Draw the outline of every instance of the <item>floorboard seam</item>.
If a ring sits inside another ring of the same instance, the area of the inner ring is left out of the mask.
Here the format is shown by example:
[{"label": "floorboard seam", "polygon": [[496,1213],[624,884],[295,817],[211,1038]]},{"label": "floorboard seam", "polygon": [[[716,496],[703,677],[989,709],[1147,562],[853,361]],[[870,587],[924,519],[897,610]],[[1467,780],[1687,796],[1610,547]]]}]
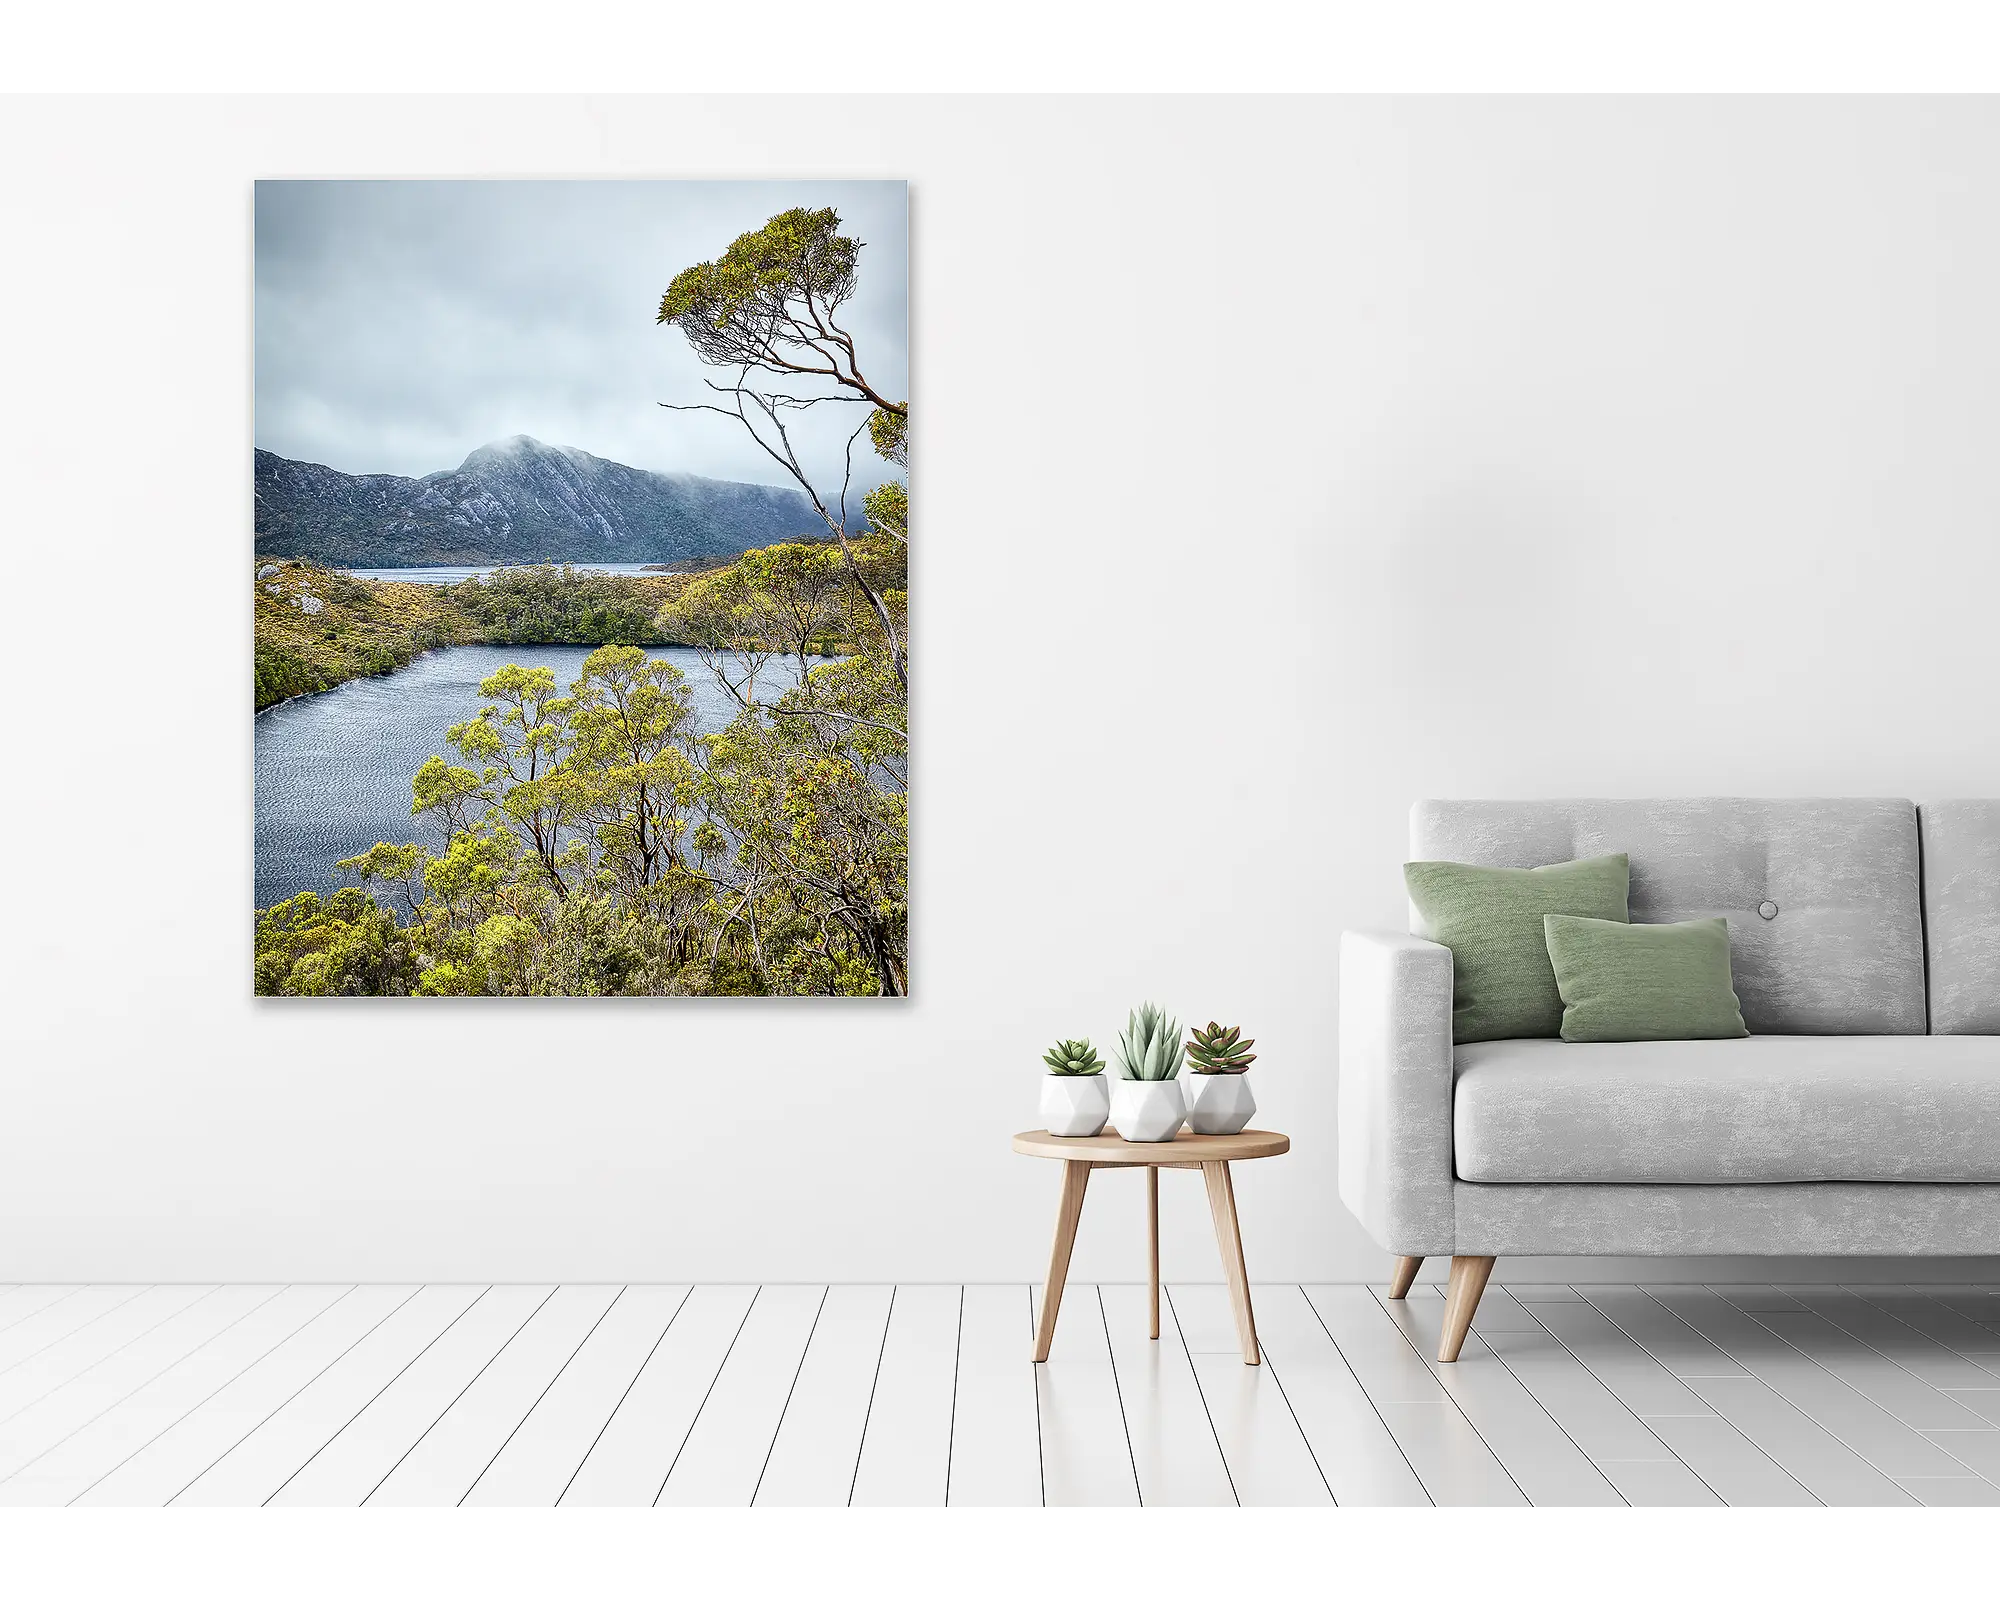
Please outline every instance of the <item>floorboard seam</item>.
[{"label": "floorboard seam", "polygon": [[555,1285],[529,1313],[426,1427],[361,1501],[364,1506],[474,1385],[553,1298],[560,1285]]},{"label": "floorboard seam", "polygon": [[[1046,1465],[1041,1413],[1041,1386],[1036,1373],[1035,1366],[1031,1365],[1029,1377],[1035,1403],[1037,1442],[1038,1476],[1041,1504],[1046,1508],[1047,1502]],[[1035,1328],[1035,1308],[1033,1286],[1028,1284],[1025,1288],[1025,1297],[1029,1314],[1029,1326],[1032,1338]]]},{"label": "floorboard seam", "polygon": [[854,1467],[850,1477],[850,1486],[846,1504],[851,1507],[858,1484],[858,1473],[865,1451],[874,1400],[879,1389],[879,1382],[890,1329],[893,1319],[898,1290],[898,1286],[892,1284],[889,1303],[886,1314],[873,1375],[860,1438],[856,1447]]},{"label": "floorboard seam", "polygon": [[[1542,1413],[1563,1436],[1577,1452],[1580,1457],[1595,1471],[1621,1503],[1629,1507],[1631,1503],[1626,1498],[1623,1492],[1602,1469],[1597,1458],[1593,1457],[1575,1438],[1535,1392],[1521,1377],[1500,1351],[1481,1337],[1476,1330],[1469,1330],[1468,1337],[1476,1339],[1492,1358],[1496,1360],[1534,1404],[1541,1409]],[[1621,1410],[1625,1410],[1628,1416],[1632,1415],[1607,1388],[1606,1392],[1610,1397],[1613,1403],[1619,1406]],[[1509,1301],[1524,1310],[1528,1309],[1523,1302],[1512,1301],[1512,1296],[1505,1296]],[[1540,1327],[1539,1319],[1534,1318],[1532,1312],[1528,1311],[1530,1318]],[[1591,1374],[1592,1382],[1597,1382],[1601,1389],[1605,1386]],[[1529,1504],[1533,1504],[1532,1499],[1528,1497],[1524,1488],[1523,1491],[1524,1498],[1529,1498]],[[1505,1295],[1504,1286],[1499,1286],[1501,1295]],[[1566,1347],[1560,1346],[1560,1341],[1556,1341],[1559,1348],[1564,1348],[1567,1353]],[[1672,1452],[1668,1451],[1668,1457],[1673,1460]],[[1643,1430],[1645,1424],[1639,1423]],[[1663,1441],[1661,1448],[1665,1448]],[[1651,1430],[1645,1429],[1649,1434]],[[1634,1416],[1635,1421],[1639,1420]]]},{"label": "floorboard seam", "polygon": [[[1741,1433],[1729,1419],[1715,1412],[1712,1407],[1700,1415],[1712,1417],[1736,1434],[1753,1453],[1768,1463],[1772,1468],[1792,1482],[1815,1503],[1823,1504],[1811,1490],[1777,1462],[1754,1441]],[[1602,1311],[1585,1298],[1579,1295],[1579,1301],[1590,1308],[1620,1338],[1624,1339],[1637,1351],[1656,1366],[1671,1380],[1686,1390],[1686,1384],[1656,1357],[1604,1315]],[[1573,1357],[1589,1371],[1589,1364],[1582,1354],[1572,1349],[1563,1341],[1559,1332],[1544,1322],[1528,1303],[1516,1301],[1548,1332],[1549,1336],[1570,1353]],[[1704,1477],[1696,1467],[1672,1450],[1672,1446],[1661,1440],[1662,1444],[1666,1446],[1677,1460],[1726,1506],[1730,1504],[1726,1496]],[[1642,1413],[1631,1413],[1658,1438],[1656,1430],[1651,1429]],[[1689,1395],[1698,1402],[1702,1402],[1700,1397],[1690,1390]]]},{"label": "floorboard seam", "polygon": [[1162,1292],[1174,1325],[1177,1343],[1187,1364],[1218,1452],[1232,1496],[1240,1509],[1242,1502],[1226,1452],[1222,1447],[1198,1368],[1192,1358],[1193,1353],[1188,1347],[1170,1286],[1162,1285]]},{"label": "floorboard seam", "polygon": [[164,1503],[169,1506],[198,1482],[354,1350],[422,1291],[420,1285],[412,1288],[409,1295],[392,1307],[331,1359],[316,1373],[269,1412],[177,1491]]},{"label": "floorboard seam", "polygon": [[[1928,1390],[1933,1390],[1938,1394],[1944,1394],[1944,1390],[1941,1390],[1920,1372],[1916,1372],[1898,1360],[1888,1350],[1884,1350],[1858,1334],[1853,1334],[1841,1326],[1831,1318],[1824,1316],[1816,1306],[1811,1306],[1802,1302],[1799,1309],[1817,1318],[1838,1334],[1846,1334],[1846,1338],[1848,1338],[1875,1356],[1879,1356],[1900,1372],[1907,1372]],[[1909,1328],[1913,1335],[1917,1333],[1916,1328],[1911,1328],[1907,1321],[1903,1323],[1904,1328]],[[1776,1328],[1772,1328],[1773,1334],[1778,1334],[1778,1338],[1784,1338],[1784,1334],[1780,1334]],[[1945,1350],[1941,1343],[1937,1345],[1938,1350]],[[1865,1305],[1871,1303],[1863,1299],[1861,1303]],[[1792,1344],[1792,1340],[1785,1339],[1786,1344]],[[2000,1382],[1996,1382],[1996,1388],[2000,1388]],[[1860,1300],[1860,1296],[1854,1296],[1855,1300]],[[1956,1352],[1946,1352],[1946,1354],[1956,1354]],[[1842,1294],[1846,1294],[1846,1290],[1842,1290]],[[1884,1316],[1888,1316],[1888,1312],[1884,1312]],[[1923,1334],[1918,1334],[1921,1339]]]},{"label": "floorboard seam", "polygon": [[[1946,1345],[1933,1334],[1909,1322],[1895,1312],[1890,1306],[1880,1305],[1860,1295],[1844,1285],[1839,1285],[1841,1292],[1848,1294],[1862,1305],[1888,1317],[1924,1341],[1935,1350],[1958,1359],[1974,1367],[1978,1366],[1972,1355],[1957,1351]],[[2000,1373],[1992,1374],[1992,1383],[1982,1387],[2000,1388]],[[1894,1361],[1894,1357],[1886,1352],[1877,1351],[1887,1359]],[[1930,1385],[1941,1393],[1950,1392],[1935,1385]],[[1912,1373],[1922,1381],[1921,1375]],[[1942,1304],[1933,1299],[1932,1304]],[[1926,1300],[1930,1300],[1931,1296],[1925,1295]],[[1967,1384],[1966,1388],[1974,1388]],[[1949,1306],[1942,1309],[1950,1310]],[[1870,1344],[1871,1349],[1876,1347]]]},{"label": "floorboard seam", "polygon": [[1307,1450],[1308,1456],[1327,1491],[1329,1499],[1337,1508],[1339,1502],[1320,1462],[1310,1436],[1300,1422],[1275,1364],[1260,1340],[1258,1344],[1259,1355]]},{"label": "floorboard seam", "polygon": [[[1373,1286],[1369,1286],[1369,1297],[1404,1341],[1426,1365],[1426,1369],[1436,1386],[1443,1401],[1451,1406],[1478,1438],[1496,1464],[1513,1485],[1525,1504],[1532,1506],[1536,1504],[1515,1476],[1513,1471],[1470,1415],[1458,1404],[1457,1399],[1430,1368],[1435,1365],[1426,1351],[1417,1346],[1409,1333],[1389,1310],[1386,1301],[1378,1295]],[[1523,1387],[1530,1400],[1543,1410],[1543,1415],[1547,1415],[1546,1408],[1540,1406],[1540,1401]],[[1606,1479],[1606,1487],[1623,1502],[1623,1495]],[[1583,1459],[1589,1464],[1589,1457],[1584,1454]],[[1481,1348],[1486,1348],[1482,1339],[1479,1343]],[[1468,1338],[1477,1338],[1469,1331]],[[1429,1486],[1425,1485],[1426,1493],[1429,1494]],[[1595,1463],[1590,1463],[1595,1471]],[[1555,1424],[1561,1432],[1559,1423]],[[1507,1369],[1511,1378],[1511,1369]],[[1515,1379],[1517,1386],[1520,1380]],[[1553,1425],[1554,1419],[1549,1418]],[[1604,1477],[1600,1471],[1599,1476]]]},{"label": "floorboard seam", "polygon": [[[1869,1298],[1847,1285],[1840,1285],[1842,1289],[1867,1305],[1879,1310],[1945,1349],[1952,1349],[1934,1335],[1910,1322],[1894,1309],[1894,1302],[1883,1304]],[[1985,1332],[1985,1325],[1964,1317],[1951,1306],[1928,1293],[1920,1293],[1919,1297],[1926,1303],[1977,1330]],[[1899,1285],[1891,1287],[1910,1289],[1914,1286]],[[1967,1354],[1954,1350],[1953,1354]],[[1971,1354],[1985,1354],[1988,1352],[1974,1352]]]},{"label": "floorboard seam", "polygon": [[[1974,1416],[1980,1415],[1953,1398],[1954,1389],[1940,1385],[1925,1377],[1919,1372],[1900,1361],[1892,1352],[1881,1349],[1863,1336],[1842,1328],[1811,1305],[1802,1305],[1802,1310],[1811,1315],[1837,1333],[1861,1346],[1863,1350],[1888,1363],[1931,1392],[1953,1401]],[[1963,1360],[1967,1359],[1932,1339],[1928,1335],[1906,1323],[1901,1323],[1904,1327],[1909,1328],[1911,1332],[1926,1340],[1939,1352]],[[1980,1428],[1975,1425],[1962,1429],[1937,1430],[1917,1429],[1917,1431],[1926,1433],[1932,1431],[1993,1431],[1993,1424],[1989,1423],[1986,1428]],[[1786,1339],[1781,1330],[1773,1328],[1771,1332],[1793,1348],[1798,1348],[1793,1341]],[[1978,1388],[1970,1385],[1958,1386],[1968,1392],[1983,1392]],[[1991,1388],[2000,1389],[2000,1376],[1996,1376]],[[1862,1301],[1863,1304],[1875,1309],[1870,1302]],[[1906,1422],[1904,1426],[1915,1427]]]},{"label": "floorboard seam", "polygon": [[69,1288],[67,1292],[58,1296],[53,1300],[4,1324],[0,1324],[0,1332],[5,1332],[59,1305],[89,1286],[80,1284]]},{"label": "floorboard seam", "polygon": [[1102,1302],[1101,1285],[1092,1285],[1093,1293],[1097,1302],[1106,1351],[1114,1386],[1114,1396],[1118,1403],[1121,1426],[1123,1430],[1137,1503],[1142,1509],[1145,1505],[1143,1488],[1139,1480],[1136,1463],[1136,1453],[1131,1436],[1129,1419],[1126,1414],[1115,1354],[1109,1329],[1108,1314]]},{"label": "floorboard seam", "polygon": [[[660,1485],[650,1503],[656,1507],[675,1468],[695,1430],[734,1349],[761,1294],[761,1284],[755,1290],[721,1360],[718,1364],[678,1446]],[[694,1290],[690,1289],[690,1299]]]},{"label": "floorboard seam", "polygon": [[[2000,1322],[2000,1305],[1996,1306],[1996,1317],[1992,1319],[1971,1316],[1959,1308],[1958,1304],[1945,1299],[1940,1291],[1948,1286],[1929,1284],[1907,1285],[1915,1290],[1926,1300],[1982,1332],[1991,1332],[1996,1322]],[[1996,1338],[1996,1346],[2000,1346],[2000,1338]],[[1976,1352],[1986,1354],[2000,1353],[1996,1352]]]},{"label": "floorboard seam", "polygon": [[368,1409],[406,1372],[490,1292],[490,1284],[477,1295],[416,1353],[358,1410],[331,1435],[260,1504],[267,1505]]},{"label": "floorboard seam", "polygon": [[103,1417],[135,1397],[159,1379],[267,1304],[284,1291],[281,1285],[230,1322],[147,1378],[133,1389],[99,1411],[10,1473],[0,1475],[0,1484],[9,1481]]},{"label": "floorboard seam", "polygon": [[831,1284],[822,1288],[822,1295],[804,1343],[774,1429],[753,1488],[750,1504],[754,1506],[778,1438],[780,1435],[801,1374],[829,1296]]},{"label": "floorboard seam", "polygon": [[675,1307],[626,1386],[567,1480],[555,1503],[558,1507],[621,1408],[632,1389],[646,1370],[662,1342],[693,1295],[695,1286],[690,1285]]},{"label": "floorboard seam", "polygon": [[[1853,1457],[1871,1472],[1893,1484],[1896,1475],[1886,1472],[1878,1465],[1837,1435],[1823,1422],[1806,1412],[1788,1397],[1768,1383],[1757,1373],[1746,1366],[1743,1371],[1779,1402],[1823,1434],[1833,1444]],[[1728,1356],[1728,1352],[1699,1329],[1679,1316],[1672,1306],[1652,1295],[1647,1285],[1636,1285],[1649,1298],[1723,1355]],[[1708,1285],[1692,1285],[1696,1288],[1707,1289]],[[1796,1349],[1787,1342],[1788,1348]],[[1818,1363],[1810,1363],[1816,1367]],[[1843,1383],[1842,1387],[1850,1387]],[[1733,1362],[1735,1357],[1729,1357]]]},{"label": "floorboard seam", "polygon": [[357,1285],[350,1286],[290,1332],[141,1444],[83,1488],[66,1504],[73,1505],[114,1474],[249,1373],[354,1292]]},{"label": "floorboard seam", "polygon": [[183,1306],[144,1328],[122,1343],[37,1396],[0,1420],[0,1427],[33,1408],[157,1330],[193,1309],[224,1286],[218,1283]]},{"label": "floorboard seam", "polygon": [[576,1346],[513,1427],[465,1492],[455,1503],[461,1507],[526,1422],[531,1417],[611,1311],[619,1302],[629,1286],[621,1285]]},{"label": "floorboard seam", "polygon": [[[1794,1351],[1810,1365],[1829,1377],[1877,1411],[1891,1426],[1901,1428],[1922,1439],[1923,1431],[1905,1422],[1891,1411],[1839,1373],[1819,1360],[1809,1351],[1805,1350],[1784,1337],[1782,1332],[1761,1322],[1751,1313],[1744,1311],[1744,1315],[1748,1316],[1773,1337],[1778,1339],[1790,1350]],[[1869,1465],[1882,1476],[1893,1477],[1899,1475],[1891,1474],[1872,1461],[1868,1461]],[[1715,1291],[1707,1285],[1703,1285],[1712,1295]],[[1728,1303],[1725,1297],[1717,1295],[1717,1299],[1723,1299]],[[1799,1310],[1808,1310],[1803,1305]],[[1906,1474],[1902,1476],[1918,1476]]]},{"label": "floorboard seam", "polygon": [[1291,1286],[1305,1303],[1309,1312],[1321,1328],[1334,1352],[1348,1373],[1356,1388],[1377,1418],[1385,1436],[1403,1459],[1414,1481],[1434,1508],[1437,1502],[1388,1423],[1374,1398],[1353,1368],[1351,1363],[1321,1316],[1317,1307],[1305,1292],[1304,1285]]},{"label": "floorboard seam", "polygon": [[950,1422],[948,1429],[945,1494],[945,1506],[950,1506],[952,1472],[955,1458],[955,1431],[959,1373],[962,1361],[963,1321],[965,1286],[959,1285],[959,1310],[954,1349],[954,1365]]},{"label": "floorboard seam", "polygon": [[[96,1323],[137,1298],[151,1286],[142,1285],[134,1287],[132,1293],[117,1301],[89,1319],[21,1357],[0,1370],[0,1376],[13,1371]],[[79,1293],[82,1288],[97,1287],[88,1284],[79,1286]],[[23,1317],[22,1321],[31,1320]]]}]

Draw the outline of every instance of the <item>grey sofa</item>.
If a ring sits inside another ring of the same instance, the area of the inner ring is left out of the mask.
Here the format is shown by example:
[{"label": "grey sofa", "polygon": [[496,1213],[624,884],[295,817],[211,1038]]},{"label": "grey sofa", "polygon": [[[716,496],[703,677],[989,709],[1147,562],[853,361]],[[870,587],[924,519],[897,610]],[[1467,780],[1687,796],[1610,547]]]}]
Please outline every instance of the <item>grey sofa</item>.
[{"label": "grey sofa", "polygon": [[1724,915],[1730,924],[1733,977],[1750,1039],[1578,1045],[1548,1038],[1452,1046],[1452,954],[1415,933],[1345,933],[1341,948],[1339,1131],[1341,1198],[1397,1261],[1390,1294],[1404,1294],[1426,1255],[1453,1257],[1441,1361],[1455,1361],[1495,1258],[1506,1255],[1952,1255],[2000,1253],[2000,801],[1680,799],[1676,800],[1422,801],[1412,811],[1411,858],[1526,867],[1620,851],[1630,856],[1632,921],[1663,922]]}]

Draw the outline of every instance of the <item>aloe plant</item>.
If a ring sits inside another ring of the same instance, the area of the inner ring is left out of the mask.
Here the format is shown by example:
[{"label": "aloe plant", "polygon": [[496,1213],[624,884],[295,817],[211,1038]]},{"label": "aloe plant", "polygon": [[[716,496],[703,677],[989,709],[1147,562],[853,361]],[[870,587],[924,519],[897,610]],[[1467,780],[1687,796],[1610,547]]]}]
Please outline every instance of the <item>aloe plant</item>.
[{"label": "aloe plant", "polygon": [[1052,1074],[1060,1076],[1095,1076],[1103,1071],[1104,1063],[1088,1039],[1058,1041],[1043,1057]]},{"label": "aloe plant", "polygon": [[1185,1048],[1188,1065],[1195,1073],[1207,1075],[1220,1074],[1236,1075],[1245,1072],[1255,1057],[1249,1050],[1256,1041],[1240,1039],[1241,1029],[1236,1026],[1226,1027],[1211,1021],[1205,1027],[1193,1029]]},{"label": "aloe plant", "polygon": [[1182,1059],[1181,1028],[1177,1018],[1168,1018],[1160,1008],[1149,1003],[1128,1014],[1128,1028],[1120,1035],[1116,1051],[1117,1062],[1124,1077],[1141,1081],[1160,1081],[1177,1077]]}]

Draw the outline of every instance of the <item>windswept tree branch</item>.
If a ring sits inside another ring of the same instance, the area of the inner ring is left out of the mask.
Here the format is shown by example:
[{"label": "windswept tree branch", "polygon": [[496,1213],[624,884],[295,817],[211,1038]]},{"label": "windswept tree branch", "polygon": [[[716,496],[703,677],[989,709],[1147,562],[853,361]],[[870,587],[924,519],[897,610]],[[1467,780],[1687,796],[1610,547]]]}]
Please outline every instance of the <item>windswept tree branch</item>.
[{"label": "windswept tree branch", "polygon": [[[709,386],[736,399],[734,410],[705,403],[657,402],[664,409],[680,411],[708,411],[735,417],[758,446],[787,472],[806,494],[811,505],[840,545],[845,569],[873,613],[889,647],[893,669],[900,685],[907,693],[907,666],[901,637],[885,599],[868,580],[857,562],[845,527],[845,481],[838,515],[830,509],[797,457],[774,398],[748,385],[750,364],[740,366],[734,384],[723,386],[709,380]],[[768,438],[746,407],[754,407],[776,438]],[[851,479],[851,438],[848,444],[848,471]]]},{"label": "windswept tree branch", "polygon": [[880,409],[901,414],[907,405],[882,395],[859,370],[851,336],[834,320],[834,312],[854,295],[860,241],[840,235],[836,211],[793,209],[770,219],[763,228],[740,236],[722,257],[690,267],[677,276],[661,300],[657,321],[678,326],[698,355],[709,364],[822,377],[854,391]]},{"label": "windswept tree branch", "polygon": [[770,715],[809,718],[829,717],[884,733],[907,744],[908,738],[907,730],[895,727],[850,714],[820,707],[788,708],[774,705],[763,708]]}]

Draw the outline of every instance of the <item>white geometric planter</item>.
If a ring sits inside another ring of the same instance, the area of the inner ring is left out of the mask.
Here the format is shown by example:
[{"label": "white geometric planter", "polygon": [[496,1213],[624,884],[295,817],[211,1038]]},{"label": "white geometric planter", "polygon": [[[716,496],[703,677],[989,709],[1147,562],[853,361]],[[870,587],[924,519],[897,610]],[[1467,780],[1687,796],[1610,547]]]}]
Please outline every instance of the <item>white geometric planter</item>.
[{"label": "white geometric planter", "polygon": [[1179,1081],[1175,1079],[1151,1080],[1120,1079],[1112,1087],[1110,1118],[1116,1132],[1128,1142],[1164,1142],[1172,1139],[1186,1120],[1186,1107]]},{"label": "white geometric planter", "polygon": [[1061,1137],[1089,1137],[1100,1133],[1108,1118],[1110,1099],[1108,1086],[1104,1075],[1072,1076],[1049,1074],[1043,1081],[1039,1107],[1048,1133]]},{"label": "white geometric planter", "polygon": [[1186,1108],[1189,1127],[1194,1133],[1204,1135],[1225,1135],[1238,1133],[1247,1126],[1257,1108],[1246,1075],[1188,1073],[1181,1080],[1186,1086]]}]

